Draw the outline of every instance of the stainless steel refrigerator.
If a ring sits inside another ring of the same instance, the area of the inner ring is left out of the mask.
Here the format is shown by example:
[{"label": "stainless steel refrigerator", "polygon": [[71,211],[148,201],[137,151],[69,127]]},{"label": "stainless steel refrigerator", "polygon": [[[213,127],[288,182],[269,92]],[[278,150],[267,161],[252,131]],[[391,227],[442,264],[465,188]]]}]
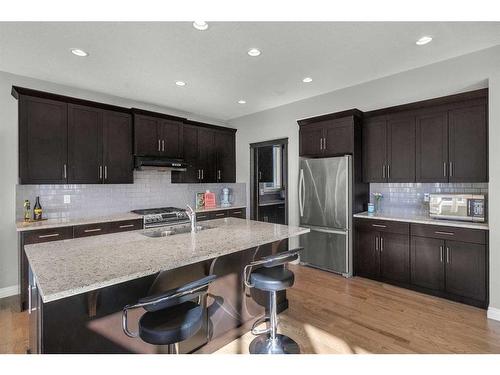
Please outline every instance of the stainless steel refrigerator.
[{"label": "stainless steel refrigerator", "polygon": [[342,157],[320,158],[300,158],[299,181],[299,203],[300,225],[311,229],[310,233],[301,236],[301,246],[305,247],[301,255],[301,263],[347,276],[352,277],[352,157],[347,155]]}]

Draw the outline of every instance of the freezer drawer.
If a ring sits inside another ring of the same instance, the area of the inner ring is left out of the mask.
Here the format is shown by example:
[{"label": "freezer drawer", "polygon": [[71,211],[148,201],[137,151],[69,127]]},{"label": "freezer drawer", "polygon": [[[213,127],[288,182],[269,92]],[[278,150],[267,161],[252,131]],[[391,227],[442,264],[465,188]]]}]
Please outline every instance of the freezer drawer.
[{"label": "freezer drawer", "polygon": [[349,274],[350,267],[349,266],[349,242],[350,240],[349,231],[333,230],[310,227],[310,232],[300,237],[301,246],[305,249],[301,252],[300,261],[303,263],[319,268],[345,275]]}]

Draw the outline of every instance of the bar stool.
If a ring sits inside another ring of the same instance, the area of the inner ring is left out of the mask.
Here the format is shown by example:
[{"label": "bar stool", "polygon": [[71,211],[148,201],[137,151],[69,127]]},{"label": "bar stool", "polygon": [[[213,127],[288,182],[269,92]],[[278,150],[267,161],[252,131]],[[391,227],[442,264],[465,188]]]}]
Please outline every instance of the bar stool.
[{"label": "bar stool", "polygon": [[[249,348],[250,354],[300,354],[300,349],[297,343],[287,336],[277,333],[278,320],[276,298],[277,292],[292,287],[294,283],[294,273],[286,268],[285,264],[297,260],[300,252],[302,248],[295,249],[262,258],[261,260],[255,261],[245,266],[243,276],[245,285],[250,288],[255,288],[264,291],[269,292],[269,315],[256,321],[253,325],[251,332],[257,336],[250,344]],[[265,321],[269,321],[269,326],[265,329],[258,330],[256,327]],[[261,267],[252,271],[255,266]]]},{"label": "bar stool", "polygon": [[[122,313],[122,328],[125,334],[132,338],[140,337],[144,341],[150,344],[157,345],[166,345],[168,354],[176,354],[175,344],[190,338],[198,332],[202,326],[203,322],[203,307],[201,303],[201,297],[207,293],[209,284],[216,279],[216,275],[211,275],[156,295],[140,298],[136,304],[124,306]],[[128,328],[127,314],[129,310],[143,307],[146,311],[139,320],[139,328],[137,332],[130,332]],[[193,301],[198,298],[198,302]]]}]

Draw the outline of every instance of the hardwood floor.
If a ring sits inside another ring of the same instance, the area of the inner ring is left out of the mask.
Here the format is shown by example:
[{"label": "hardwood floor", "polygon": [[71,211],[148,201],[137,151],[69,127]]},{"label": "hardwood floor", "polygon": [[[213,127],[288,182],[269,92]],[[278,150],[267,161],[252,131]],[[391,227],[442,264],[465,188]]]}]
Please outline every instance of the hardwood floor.
[{"label": "hardwood floor", "polygon": [[[298,342],[303,353],[500,353],[500,322],[488,320],[484,310],[445,300],[358,277],[349,279],[303,266],[290,266],[296,277],[295,286],[288,291],[289,309],[280,315],[280,332],[288,335]],[[26,353],[28,338],[28,324],[27,313],[15,312],[15,296],[0,300],[0,353]],[[221,349],[215,353],[245,353],[253,336],[249,332]]]}]

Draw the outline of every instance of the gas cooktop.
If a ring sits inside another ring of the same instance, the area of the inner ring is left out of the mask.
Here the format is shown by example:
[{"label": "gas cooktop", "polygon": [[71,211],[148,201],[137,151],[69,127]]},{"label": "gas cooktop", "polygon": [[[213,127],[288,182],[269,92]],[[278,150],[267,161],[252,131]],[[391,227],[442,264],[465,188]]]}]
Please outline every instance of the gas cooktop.
[{"label": "gas cooktop", "polygon": [[187,223],[189,222],[189,218],[185,210],[180,208],[172,207],[165,207],[161,208],[157,208],[143,209],[133,210],[132,212],[143,216],[144,228],[148,228],[160,226],[180,224]]}]

